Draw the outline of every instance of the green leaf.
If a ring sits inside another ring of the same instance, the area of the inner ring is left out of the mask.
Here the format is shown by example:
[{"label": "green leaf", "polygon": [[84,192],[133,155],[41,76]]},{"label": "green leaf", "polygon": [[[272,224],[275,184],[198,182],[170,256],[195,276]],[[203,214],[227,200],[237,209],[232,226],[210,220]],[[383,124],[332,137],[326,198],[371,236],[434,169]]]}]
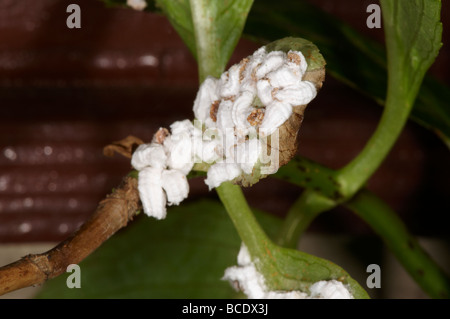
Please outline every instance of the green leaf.
[{"label": "green leaf", "polygon": [[[327,62],[327,71],[339,80],[373,98],[382,106],[385,102],[387,82],[387,65],[384,47],[365,37],[341,21],[304,1],[273,0],[257,0],[254,4],[248,16],[244,34],[254,40],[265,43],[288,36],[301,37],[312,41],[320,50]],[[450,96],[449,88],[428,77],[424,82],[411,114],[412,119],[427,128],[437,133],[450,148],[450,110],[448,103]],[[410,20],[407,27],[412,26],[411,30],[416,30],[418,23],[425,23],[423,32],[433,33],[441,30],[440,24],[426,25],[434,18],[439,16],[440,1],[423,1],[423,5],[427,4],[430,13]],[[416,7],[415,3],[411,2],[411,8]],[[406,6],[410,6],[410,1],[406,0]]]},{"label": "green leaf", "polygon": [[381,0],[383,12],[386,43],[388,48],[388,63],[389,75],[395,83],[391,83],[396,86],[396,91],[404,92],[407,99],[413,101],[422,82],[424,76],[426,72],[435,60],[442,45],[441,41],[442,37],[442,24],[440,21],[440,11],[441,5],[440,0]]},{"label": "green leaf", "polygon": [[207,75],[219,77],[224,70],[235,47],[240,38],[248,13],[254,0],[232,0],[222,1],[200,0],[156,0],[157,6],[161,8],[184,41],[198,61],[202,61],[199,65],[199,72],[201,83]]},{"label": "green leaf", "polygon": [[339,266],[329,261],[297,250],[280,247],[276,245],[268,238],[245,201],[241,188],[228,182],[224,182],[216,190],[235,226],[242,240],[246,246],[253,260],[256,260],[256,268],[263,274],[269,289],[274,290],[299,290],[304,292],[308,292],[309,287],[315,282],[323,280],[338,280],[349,286],[351,292],[355,298],[369,298],[367,292]]},{"label": "green leaf", "polygon": [[319,164],[306,158],[296,156],[290,162],[280,168],[273,176],[280,179],[284,180],[304,188],[311,189],[329,198],[330,200],[339,201],[341,198],[339,191],[340,186],[335,178],[336,171],[325,166]]},{"label": "green leaf", "polygon": [[355,299],[368,299],[369,295],[345,270],[330,261],[293,249],[284,248],[274,245],[268,249],[269,253],[264,259],[259,261],[261,269],[270,276],[266,275],[266,279],[273,289],[294,290],[309,291],[309,287],[314,283],[323,280],[337,280],[348,286],[351,293]]},{"label": "green leaf", "polygon": [[[235,265],[241,242],[223,207],[218,201],[203,200],[178,207],[171,207],[165,220],[160,221],[142,216],[122,232],[115,235],[81,263],[81,289],[69,289],[66,285],[66,280],[69,274],[60,276],[46,283],[38,298],[233,298],[237,295],[228,282],[221,280],[227,267]],[[258,219],[274,235],[281,220],[266,214],[258,213]]]}]

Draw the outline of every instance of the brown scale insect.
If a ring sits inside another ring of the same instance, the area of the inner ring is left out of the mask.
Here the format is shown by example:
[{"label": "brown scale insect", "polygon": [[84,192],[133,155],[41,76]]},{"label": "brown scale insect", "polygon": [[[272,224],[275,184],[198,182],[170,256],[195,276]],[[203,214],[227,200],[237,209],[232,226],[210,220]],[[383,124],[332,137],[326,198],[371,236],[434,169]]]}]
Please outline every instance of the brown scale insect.
[{"label": "brown scale insect", "polygon": [[219,108],[220,100],[217,100],[213,102],[210,109],[210,115],[211,119],[215,122],[217,121],[217,113]]},{"label": "brown scale insect", "polygon": [[254,109],[247,118],[247,121],[253,126],[259,125],[262,121],[264,118],[264,109]]}]

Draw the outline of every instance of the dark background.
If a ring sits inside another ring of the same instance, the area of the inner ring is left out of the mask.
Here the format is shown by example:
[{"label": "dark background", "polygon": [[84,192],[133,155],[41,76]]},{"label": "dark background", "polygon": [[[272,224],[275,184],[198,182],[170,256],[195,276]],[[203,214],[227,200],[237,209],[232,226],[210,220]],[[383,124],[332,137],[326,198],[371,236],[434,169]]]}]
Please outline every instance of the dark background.
[{"label": "dark background", "polygon": [[[107,9],[100,1],[0,0],[0,243],[52,241],[60,241],[77,228],[95,209],[98,202],[118,184],[131,168],[128,160],[119,156],[107,158],[102,155],[103,146],[131,134],[148,141],[160,126],[167,126],[175,121],[193,117],[192,106],[198,86],[196,63],[165,17],[155,14],[138,12],[128,9]],[[447,215],[450,211],[449,169],[450,157],[448,149],[435,135],[413,123],[409,123],[389,157],[369,183],[369,188],[388,202],[416,235],[440,238],[448,236]],[[335,168],[342,166],[359,152],[377,125],[382,109],[369,99],[328,76],[322,91],[308,108],[301,132],[300,154]],[[246,191],[249,202],[254,206],[282,216],[299,194],[300,188],[272,179],[266,179]],[[383,42],[383,31],[366,28],[366,6],[377,1],[354,1],[310,0],[323,9],[344,20],[368,36]],[[370,229],[350,212],[339,208],[320,217],[312,224],[311,232],[371,235]],[[444,46],[431,72],[446,84],[450,84],[449,36],[446,25],[450,15],[450,4],[443,0]],[[81,6],[81,29],[67,29],[66,24],[66,8],[72,2]],[[260,45],[242,39],[233,57],[233,63],[250,54]],[[203,196],[215,197],[200,180],[193,180],[188,201]]]}]

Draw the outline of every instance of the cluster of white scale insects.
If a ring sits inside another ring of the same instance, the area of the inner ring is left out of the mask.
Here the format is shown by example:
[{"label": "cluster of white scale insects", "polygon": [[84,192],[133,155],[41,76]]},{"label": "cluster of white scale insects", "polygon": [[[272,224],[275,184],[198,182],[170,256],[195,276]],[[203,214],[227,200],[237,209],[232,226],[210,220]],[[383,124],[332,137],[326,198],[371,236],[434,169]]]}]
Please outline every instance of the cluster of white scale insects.
[{"label": "cluster of white scale insects", "polygon": [[235,288],[243,291],[249,299],[353,299],[353,297],[345,285],[341,282],[336,280],[322,281],[316,282],[309,287],[309,294],[298,291],[270,291],[266,286],[264,276],[256,270],[255,261],[252,261],[248,250],[244,244],[242,244],[237,259],[239,265],[227,268],[223,279],[228,280],[236,286]]},{"label": "cluster of white scale insects", "polygon": [[188,196],[189,188],[186,176],[192,169],[195,163],[205,163],[209,165],[205,182],[211,190],[226,181],[231,181],[244,174],[251,174],[258,162],[265,162],[262,155],[266,155],[267,136],[273,136],[281,125],[291,116],[294,106],[307,104],[315,97],[317,92],[313,83],[302,80],[307,68],[307,63],[301,52],[295,51],[284,52],[280,51],[267,52],[263,46],[251,56],[234,65],[219,78],[208,77],[201,85],[194,102],[193,110],[196,119],[193,123],[189,120],[177,121],[170,126],[170,132],[164,128],[158,131],[150,144],[139,145],[132,158],[132,165],[139,173],[139,191],[145,214],[162,220],[166,215],[166,205],[177,205]]},{"label": "cluster of white scale insects", "polygon": [[[195,118],[194,122],[187,120],[174,122],[169,129],[160,128],[150,144],[141,144],[132,155],[132,166],[139,171],[138,187],[145,214],[160,219],[166,218],[166,205],[177,205],[188,196],[189,190],[187,175],[193,168],[196,163],[208,164],[206,183],[211,190],[226,181],[232,181],[244,174],[251,174],[257,165],[267,163],[263,158],[267,150],[267,138],[271,136],[271,145],[280,126],[292,115],[294,106],[305,105],[315,98],[317,92],[313,83],[302,80],[307,68],[307,63],[302,53],[298,51],[283,52],[279,51],[267,52],[263,46],[251,56],[234,65],[219,78],[208,77],[201,85],[196,97],[193,108]],[[246,248],[242,246],[238,259],[238,266],[228,268],[223,279],[239,283],[239,287],[251,298],[353,298],[342,283],[335,280],[317,282],[310,287],[310,295],[297,291],[286,292],[280,291],[270,291],[266,288],[263,275],[258,272]]]}]

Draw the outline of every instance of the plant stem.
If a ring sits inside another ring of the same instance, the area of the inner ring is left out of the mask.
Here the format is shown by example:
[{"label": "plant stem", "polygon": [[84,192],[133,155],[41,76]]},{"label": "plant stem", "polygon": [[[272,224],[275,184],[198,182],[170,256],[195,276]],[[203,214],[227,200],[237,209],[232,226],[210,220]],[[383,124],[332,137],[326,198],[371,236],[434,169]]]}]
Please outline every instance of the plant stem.
[{"label": "plant stem", "polygon": [[253,257],[262,256],[265,254],[264,247],[271,245],[271,241],[267,236],[256,219],[248,204],[240,187],[229,182],[223,182],[216,190],[230,217],[237,230],[240,237],[248,249],[250,254]]},{"label": "plant stem", "polygon": [[[359,155],[343,168],[338,171],[337,179],[341,184],[341,192],[344,197],[349,198],[355,194],[363,186],[384,160],[401,133],[411,111],[425,74],[437,55],[440,46],[434,42],[440,42],[441,36],[438,23],[434,26],[435,30],[433,36],[423,33],[417,28],[413,42],[405,42],[402,32],[407,30],[402,30],[414,14],[422,20],[424,14],[423,9],[415,2],[413,6],[418,11],[413,13],[406,10],[410,2],[388,0],[381,0],[383,13],[388,69],[388,83],[386,105],[381,120],[375,132]],[[425,56],[424,47],[428,49]],[[417,53],[420,49],[421,54]]]},{"label": "plant stem", "polygon": [[[224,53],[217,49],[217,45],[220,41],[217,38],[218,33],[215,28],[217,23],[215,10],[217,9],[213,2],[206,0],[190,0],[192,18],[195,34],[197,58],[199,69],[199,80],[201,84],[207,76],[220,77],[225,68],[226,60],[221,58]],[[216,190],[220,198],[231,218],[242,240],[247,247],[251,255],[256,256],[261,256],[263,247],[262,243],[269,243],[270,241],[255,218],[242,192],[241,188],[228,182],[223,182]],[[247,11],[248,11],[252,2],[248,2]]]},{"label": "plant stem", "polygon": [[277,244],[285,247],[296,248],[298,243],[298,240],[301,235],[308,227],[311,223],[319,214],[336,206],[336,203],[330,199],[310,189],[306,189],[302,194],[290,208],[286,217],[279,231],[277,239]]},{"label": "plant stem", "polygon": [[[411,17],[415,15],[421,19],[420,23],[424,23],[423,18],[423,10],[418,3],[414,3],[415,12],[407,10],[409,3],[401,1],[382,0],[384,25],[387,51],[388,73],[388,83],[386,105],[380,122],[376,130],[362,151],[347,165],[336,172],[331,172],[328,177],[335,182],[331,186],[333,193],[321,191],[321,193],[339,203],[345,203],[360,190],[384,160],[401,133],[410,113],[425,73],[434,60],[440,47],[441,29],[438,22],[434,27],[434,34],[424,32],[419,25],[413,27],[417,29],[410,41],[405,40],[402,33],[407,31],[401,29]],[[314,210],[305,200],[299,199],[298,207],[293,207],[288,216],[289,222],[294,221],[292,228],[283,227],[295,234],[300,234],[315,215],[309,212]],[[436,14],[440,9],[440,4],[435,3],[426,11],[430,14]],[[306,178],[299,183],[306,183]],[[292,229],[299,226],[298,230]],[[309,183],[314,187],[314,183]]]},{"label": "plant stem", "polygon": [[224,182],[216,189],[243,242],[246,246],[253,260],[256,260],[256,266],[259,272],[265,275],[266,285],[272,290],[300,290],[305,291],[310,284],[317,281],[334,278],[339,278],[349,285],[356,298],[369,298],[364,289],[355,281],[341,268],[326,260],[295,250],[280,247],[274,244],[267,236],[255,218],[245,199],[240,187],[229,182]]},{"label": "plant stem", "polygon": [[405,226],[392,209],[381,200],[367,190],[360,191],[351,201],[349,201],[346,205],[371,226],[374,231],[380,236],[388,247],[414,279],[432,298],[449,298],[450,294],[450,279],[420,246],[416,240],[407,230]]},{"label": "plant stem", "polygon": [[379,124],[376,130],[362,151],[348,164],[337,172],[336,178],[341,186],[340,192],[344,197],[349,198],[361,188],[378,168],[384,160],[396,141],[403,129],[412,108],[413,103],[403,97],[403,94],[393,93],[398,87],[393,88],[392,86],[395,81],[390,81],[386,106]]},{"label": "plant stem", "polygon": [[[421,81],[416,80],[411,83],[405,79],[408,73],[404,66],[402,55],[398,57],[396,44],[390,39],[388,30],[386,30],[388,65],[388,81],[387,96],[384,110],[380,121],[374,133],[369,140],[362,151],[348,164],[337,172],[337,179],[341,185],[341,192],[345,197],[349,198],[355,194],[363,186],[384,160],[401,133],[411,111]],[[386,29],[393,28],[393,26],[386,26]],[[409,83],[413,87],[408,87]]]},{"label": "plant stem", "polygon": [[[347,165],[333,174],[337,183],[331,186],[342,196],[339,200],[341,202],[345,201],[352,197],[362,187],[381,164],[391,149],[402,130],[408,118],[413,103],[405,99],[403,94],[398,92],[392,93],[395,89],[390,86],[386,106],[381,120],[375,132],[361,152]],[[301,234],[317,215],[337,205],[332,203],[332,199],[328,199],[329,204],[325,205],[327,197],[319,194],[313,195],[315,193],[308,190],[297,201],[290,210],[281,231],[287,233],[281,234],[278,241],[292,247],[296,242],[298,238]],[[394,79],[389,83],[396,83]],[[307,165],[307,162],[301,165]]]},{"label": "plant stem", "polygon": [[[416,281],[430,296],[440,298],[450,295],[450,280],[434,261],[420,246],[414,236],[410,234],[401,220],[397,217],[396,213],[381,200],[367,190],[362,190],[343,205],[355,212],[359,217],[366,221],[369,225],[385,242],[388,247]],[[290,163],[280,169],[274,176],[307,189],[293,205],[281,228],[287,229],[292,223],[292,239],[295,243],[297,234],[299,236],[309,224],[319,213],[310,213],[313,201],[309,201],[309,206],[306,197],[306,193],[316,186],[317,182],[327,180],[333,175],[329,168],[323,167],[319,164],[302,158],[294,158]],[[300,166],[304,174],[296,174],[290,171]],[[285,235],[280,234],[278,239],[287,242],[290,238]],[[330,188],[334,183],[329,184]]]}]

